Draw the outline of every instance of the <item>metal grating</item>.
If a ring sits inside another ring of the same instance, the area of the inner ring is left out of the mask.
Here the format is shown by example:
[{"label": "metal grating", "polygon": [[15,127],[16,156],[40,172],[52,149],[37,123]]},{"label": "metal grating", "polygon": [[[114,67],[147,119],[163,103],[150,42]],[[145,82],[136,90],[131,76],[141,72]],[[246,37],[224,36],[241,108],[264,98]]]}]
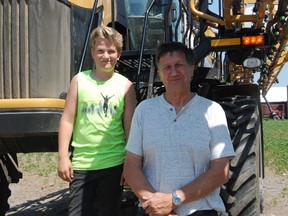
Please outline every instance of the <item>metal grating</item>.
[{"label": "metal grating", "polygon": [[11,98],[28,97],[29,93],[29,63],[28,65],[29,59],[28,51],[29,53],[28,42],[28,8],[25,0],[19,1],[13,0],[9,1],[5,0],[1,1],[0,10],[1,17],[0,18],[0,27],[2,30],[0,37],[0,83],[1,87],[0,90],[0,98]]},{"label": "metal grating", "polygon": [[70,8],[66,5],[54,0],[47,0],[43,1],[35,0],[2,0],[0,3],[0,93],[0,99],[23,98],[58,98],[62,92],[67,92],[71,76],[71,45]]}]

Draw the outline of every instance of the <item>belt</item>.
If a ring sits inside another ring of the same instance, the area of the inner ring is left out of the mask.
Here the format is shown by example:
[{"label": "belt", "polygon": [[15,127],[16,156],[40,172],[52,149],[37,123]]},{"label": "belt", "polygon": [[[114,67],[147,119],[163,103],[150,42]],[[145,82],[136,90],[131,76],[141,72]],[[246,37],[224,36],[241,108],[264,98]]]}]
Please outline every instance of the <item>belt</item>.
[{"label": "belt", "polygon": [[213,210],[201,210],[197,211],[189,215],[190,216],[218,216],[218,215],[217,211]]}]

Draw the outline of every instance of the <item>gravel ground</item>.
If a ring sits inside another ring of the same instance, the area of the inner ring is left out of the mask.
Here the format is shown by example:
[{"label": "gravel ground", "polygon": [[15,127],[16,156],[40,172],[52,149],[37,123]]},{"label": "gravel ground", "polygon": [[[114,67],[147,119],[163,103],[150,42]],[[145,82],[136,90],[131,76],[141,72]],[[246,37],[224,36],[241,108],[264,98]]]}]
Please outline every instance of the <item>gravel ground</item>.
[{"label": "gravel ground", "polygon": [[[10,187],[12,194],[9,199],[10,209],[6,216],[27,216],[36,216],[41,215],[46,216],[55,215],[59,216],[67,214],[68,190],[68,184],[59,178],[57,176],[56,171],[51,172],[48,176],[39,175],[31,171],[23,171],[23,177],[18,184],[10,184]],[[286,216],[288,211],[288,176],[284,174],[276,174],[272,171],[266,168],[265,172],[264,187],[264,216]]]},{"label": "gravel ground", "polygon": [[27,172],[23,172],[23,179],[21,179],[19,183],[15,184],[10,184],[10,189],[12,193],[11,197],[9,199],[10,209],[7,215],[11,215],[32,216],[41,215],[45,216],[54,215],[60,216],[63,215],[67,215],[68,195],[69,194],[68,187],[68,183],[66,183],[55,175],[48,176],[44,177],[37,174]]}]

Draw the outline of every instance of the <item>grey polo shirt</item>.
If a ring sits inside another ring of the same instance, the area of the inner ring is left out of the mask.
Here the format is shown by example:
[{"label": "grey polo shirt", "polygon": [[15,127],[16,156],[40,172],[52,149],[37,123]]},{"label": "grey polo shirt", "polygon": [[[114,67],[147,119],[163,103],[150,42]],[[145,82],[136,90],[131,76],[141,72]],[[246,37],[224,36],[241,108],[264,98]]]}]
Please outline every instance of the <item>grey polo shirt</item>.
[{"label": "grey polo shirt", "polygon": [[[143,157],[143,170],[146,177],[154,189],[160,192],[169,193],[182,187],[189,183],[208,169],[209,161],[223,157],[234,156],[234,152],[227,126],[225,114],[221,106],[217,103],[197,95],[184,107],[177,115],[174,107],[166,101],[163,96],[145,100],[137,106],[134,114],[126,150]],[[207,209],[215,209],[219,211],[225,211],[225,207],[219,194],[219,188],[207,196],[199,200],[179,206],[175,211],[180,216],[188,215],[198,210]]]}]

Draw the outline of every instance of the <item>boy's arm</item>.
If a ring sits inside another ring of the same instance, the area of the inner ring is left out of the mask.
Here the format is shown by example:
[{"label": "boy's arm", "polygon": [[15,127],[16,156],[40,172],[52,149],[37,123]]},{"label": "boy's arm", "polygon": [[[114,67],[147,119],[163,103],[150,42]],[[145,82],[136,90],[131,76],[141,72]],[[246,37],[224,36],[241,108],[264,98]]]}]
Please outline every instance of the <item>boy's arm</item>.
[{"label": "boy's arm", "polygon": [[72,180],[73,176],[73,171],[69,157],[69,147],[71,138],[73,131],[75,117],[76,113],[78,96],[77,95],[77,75],[73,77],[73,78],[70,85],[66,99],[65,106],[62,116],[60,120],[58,136],[58,154],[59,158],[58,167],[58,173],[59,177],[66,181],[70,182]]},{"label": "boy's arm", "polygon": [[131,81],[128,80],[127,84],[126,85],[125,96],[125,100],[124,104],[125,108],[124,107],[123,121],[126,138],[126,142],[128,139],[128,138],[130,130],[132,118],[135,110],[137,101],[136,100],[136,95],[134,87]]}]

